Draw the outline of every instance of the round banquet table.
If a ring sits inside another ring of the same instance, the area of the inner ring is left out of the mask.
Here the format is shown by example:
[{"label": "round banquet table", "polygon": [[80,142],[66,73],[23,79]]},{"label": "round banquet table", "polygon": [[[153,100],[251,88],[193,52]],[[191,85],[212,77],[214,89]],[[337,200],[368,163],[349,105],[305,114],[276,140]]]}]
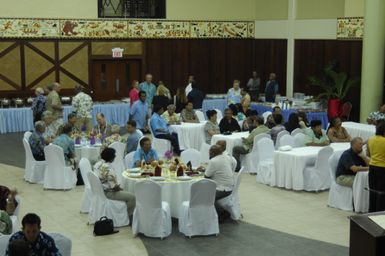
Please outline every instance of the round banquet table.
[{"label": "round banquet table", "polygon": [[221,140],[225,140],[226,142],[226,151],[231,155],[232,155],[233,149],[236,146],[242,145],[242,138],[246,138],[249,134],[249,132],[238,132],[230,135],[226,135],[220,134],[213,135],[211,142],[211,145],[215,145],[217,141]]},{"label": "round banquet table", "polygon": [[81,158],[87,158],[90,162],[92,164],[96,163],[99,159],[100,155],[100,152],[101,144],[97,144],[91,145],[88,144],[84,145],[79,144],[75,144],[75,154],[78,161],[80,161]]},{"label": "round banquet table", "polygon": [[[161,185],[162,191],[162,201],[165,201],[169,203],[171,213],[171,217],[178,218],[179,214],[179,208],[183,201],[190,201],[190,188],[192,183],[198,180],[203,179],[203,176],[194,176],[191,180],[183,181],[178,180],[175,178],[168,178],[164,181],[154,181]],[[135,194],[135,183],[151,178],[145,177],[131,177],[129,171],[123,171],[123,180],[121,185],[124,190],[129,192]]]},{"label": "round banquet table", "polygon": [[360,137],[365,141],[367,140],[371,137],[375,135],[375,131],[376,129],[375,125],[364,124],[360,123],[352,122],[343,122],[342,125],[345,128],[352,138],[356,137]]},{"label": "round banquet table", "polygon": [[179,125],[170,125],[171,130],[172,130],[178,134],[178,138],[180,149],[186,149],[193,148],[199,150],[200,150],[201,146],[205,139],[204,128],[206,121],[199,123],[183,123]]}]

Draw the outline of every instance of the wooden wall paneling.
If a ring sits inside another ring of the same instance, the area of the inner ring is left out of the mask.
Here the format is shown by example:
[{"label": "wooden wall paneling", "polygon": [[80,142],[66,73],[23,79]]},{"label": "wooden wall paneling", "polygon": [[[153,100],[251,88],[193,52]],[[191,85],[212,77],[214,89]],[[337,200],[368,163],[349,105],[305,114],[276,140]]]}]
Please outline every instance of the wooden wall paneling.
[{"label": "wooden wall paneling", "polygon": [[212,88],[212,86],[220,86],[217,84],[213,84],[214,81],[211,81],[209,77],[210,71],[212,67],[210,64],[210,59],[207,57],[210,56],[210,40],[204,40],[198,39],[200,40],[190,40],[189,57],[190,55],[189,64],[190,73],[194,75],[198,88],[207,93],[210,92],[205,88]]},{"label": "wooden wall paneling", "polygon": [[0,88],[1,91],[16,91],[22,89],[22,81],[23,83],[22,77],[21,70],[22,72],[21,58],[23,55],[21,52],[21,47],[19,42],[15,42],[15,43],[7,47],[3,47],[3,51],[0,54],[0,79],[2,82]]},{"label": "wooden wall paneling", "polygon": [[227,44],[226,40],[216,39],[212,39],[210,47],[210,53],[209,57],[211,62],[210,65],[210,83],[207,88],[207,92],[212,93],[216,92],[217,93],[222,93],[221,88],[225,89],[228,84],[226,77],[227,71],[227,65],[225,65],[227,60],[226,49]]},{"label": "wooden wall paneling", "polygon": [[146,57],[145,55],[146,63],[145,70],[143,70],[143,76],[140,80],[140,82],[145,80],[144,79],[144,75],[147,73],[151,73],[155,79],[159,79],[160,76],[161,78],[161,65],[160,67],[161,59],[161,54],[162,46],[161,41],[163,40],[146,40]]},{"label": "wooden wall paneling", "polygon": [[190,57],[189,54],[190,40],[173,40],[172,62],[171,61],[172,69],[171,79],[172,79],[170,86],[171,91],[175,94],[178,87],[185,87],[187,84],[187,80],[190,73],[189,61]]}]

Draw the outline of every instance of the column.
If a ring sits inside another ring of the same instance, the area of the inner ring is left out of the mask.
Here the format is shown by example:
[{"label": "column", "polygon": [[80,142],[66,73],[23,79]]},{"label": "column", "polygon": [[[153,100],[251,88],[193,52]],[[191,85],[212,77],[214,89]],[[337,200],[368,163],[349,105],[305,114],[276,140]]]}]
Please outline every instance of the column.
[{"label": "column", "polygon": [[379,107],[382,103],[383,92],[384,72],[385,40],[385,0],[365,0],[365,21],[362,60],[362,70],[360,108],[360,121],[365,123],[367,117],[370,112],[378,110]]},{"label": "column", "polygon": [[294,24],[296,16],[296,0],[289,0],[288,3],[288,13],[287,34],[287,60],[286,81],[286,96],[289,97],[293,97],[294,85],[293,87],[294,77],[294,52],[295,48],[294,31],[295,24]]}]

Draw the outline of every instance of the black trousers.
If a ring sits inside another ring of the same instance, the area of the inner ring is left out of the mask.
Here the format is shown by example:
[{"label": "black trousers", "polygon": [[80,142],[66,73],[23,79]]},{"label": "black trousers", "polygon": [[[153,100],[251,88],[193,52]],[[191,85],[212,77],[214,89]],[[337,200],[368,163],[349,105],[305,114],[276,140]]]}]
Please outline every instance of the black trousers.
[{"label": "black trousers", "polygon": [[[383,167],[374,166],[370,165],[369,168],[369,187],[371,190],[375,190],[381,192],[385,192],[385,168]],[[385,195],[380,194],[372,191],[370,191],[369,200],[369,212],[385,211]]]},{"label": "black trousers", "polygon": [[33,155],[34,159],[37,161],[45,161],[45,155]]},{"label": "black trousers", "polygon": [[178,139],[178,135],[175,133],[171,133],[173,134],[159,134],[155,136],[156,138],[169,140],[171,143],[173,150],[174,153],[178,155],[180,155],[180,151]]}]

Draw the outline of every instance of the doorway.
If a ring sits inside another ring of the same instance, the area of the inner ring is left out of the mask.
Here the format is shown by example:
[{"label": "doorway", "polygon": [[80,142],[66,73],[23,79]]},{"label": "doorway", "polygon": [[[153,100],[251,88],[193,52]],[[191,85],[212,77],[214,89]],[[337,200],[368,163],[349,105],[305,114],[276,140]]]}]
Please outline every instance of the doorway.
[{"label": "doorway", "polygon": [[93,96],[94,100],[99,101],[119,100],[123,98],[129,97],[129,91],[131,87],[131,82],[134,80],[139,80],[141,76],[141,60],[137,59],[122,59],[116,60],[92,60],[92,84]]}]

